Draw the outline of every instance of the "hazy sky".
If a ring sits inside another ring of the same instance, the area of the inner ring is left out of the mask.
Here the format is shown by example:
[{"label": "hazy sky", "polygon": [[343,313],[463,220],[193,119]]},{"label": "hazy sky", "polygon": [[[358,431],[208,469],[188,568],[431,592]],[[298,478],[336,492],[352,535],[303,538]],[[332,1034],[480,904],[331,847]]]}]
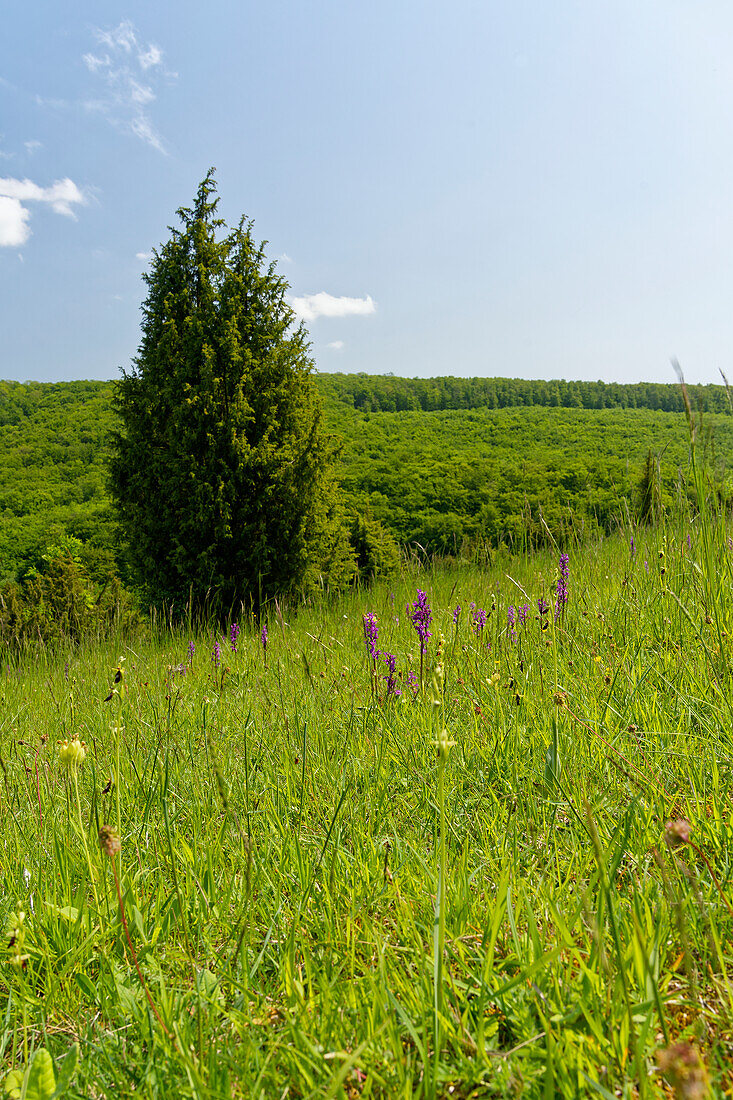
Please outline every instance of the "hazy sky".
[{"label": "hazy sky", "polygon": [[223,216],[232,223],[246,213],[289,282],[295,306],[308,322],[317,369],[417,375],[445,374],[673,381],[670,356],[678,356],[689,381],[717,381],[719,368],[733,374],[733,6],[722,0],[435,0],[226,0],[111,3],[106,0],[36,0],[5,7],[0,38],[0,378],[49,380],[114,377],[136,352],[145,262],[211,165],[216,167]]}]

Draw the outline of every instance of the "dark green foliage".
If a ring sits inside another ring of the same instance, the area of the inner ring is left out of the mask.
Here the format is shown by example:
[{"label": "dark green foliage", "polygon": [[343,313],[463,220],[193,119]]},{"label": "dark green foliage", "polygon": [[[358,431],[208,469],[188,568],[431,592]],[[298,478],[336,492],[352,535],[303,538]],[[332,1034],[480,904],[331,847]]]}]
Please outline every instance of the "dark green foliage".
[{"label": "dark green foliage", "polygon": [[211,171],[199,187],[194,207],[177,211],[183,226],[154,254],[143,311],[142,340],[133,368],[117,385],[115,403],[123,428],[115,437],[110,481],[136,574],[154,601],[209,603],[226,610],[240,600],[256,607],[266,596],[301,592],[315,582],[324,559],[343,569],[349,559],[344,536],[340,537],[328,472],[330,459],[304,326],[294,327],[294,315],[285,298],[287,285],[265,261],[264,246],[254,243],[251,223],[243,221],[219,240],[214,179]]},{"label": "dark green foliage", "polygon": [[[326,425],[343,439],[335,473],[341,485],[342,512],[379,521],[399,544],[419,544],[429,551],[474,554],[489,546],[547,538],[545,523],[556,538],[613,529],[621,516],[638,515],[640,480],[648,451],[660,456],[660,503],[667,509],[676,503],[680,470],[688,470],[689,433],[679,387],[630,386],[620,388],[638,408],[562,408],[560,383],[522,383],[512,390],[510,380],[456,379],[413,380],[384,377],[311,375],[324,400]],[[109,437],[118,424],[111,406],[113,384],[104,381],[51,384],[0,383],[0,580],[20,577],[37,563],[48,541],[59,542],[66,530],[99,553],[113,554],[120,570],[126,564],[115,541],[112,509],[104,486]],[[318,522],[319,553],[313,555],[303,583],[312,590],[326,576],[330,587],[344,587],[355,565],[343,535],[344,521],[331,488],[323,494],[324,509]],[[470,398],[492,397],[491,383],[506,383],[506,399],[521,397],[521,386],[535,387],[537,397],[559,400],[557,406],[463,407],[425,412],[417,399],[431,383],[439,394]],[[726,411],[706,414],[705,431],[698,434],[698,452],[706,451],[718,485],[733,445],[733,417]],[[363,412],[353,406],[357,390],[377,406],[390,388],[409,397],[413,410]],[[727,411],[727,396],[723,387],[689,388],[692,404],[716,407],[720,395]],[[640,407],[651,398],[679,403],[680,412]],[[585,390],[602,384],[577,383],[583,401]],[[361,569],[372,569],[360,545]],[[606,406],[614,387],[604,387]],[[694,509],[696,491],[687,485]]]},{"label": "dark green foliage", "polygon": [[90,634],[105,635],[114,625],[129,626],[135,618],[129,595],[124,590],[114,571],[114,562],[105,561],[105,555],[86,548],[77,540],[67,537],[61,545],[49,546],[39,561],[37,568],[30,569],[20,581],[10,581],[0,585],[0,640],[16,645],[31,641],[78,640]]},{"label": "dark green foliage", "polygon": [[350,541],[355,553],[359,575],[362,580],[369,580],[378,576],[391,576],[398,572],[401,560],[399,546],[387,527],[370,516],[358,514],[354,516],[350,530]]},{"label": "dark green foliage", "polygon": [[[359,374],[328,374],[319,379],[321,389],[327,401],[347,405],[365,412],[437,411],[486,408],[490,409],[533,406],[593,409],[644,409],[680,412],[685,408],[680,386],[676,384],[638,383],[631,384],[556,380],[549,381],[502,378],[460,378],[447,376],[427,379]],[[692,405],[698,411],[731,412],[731,403],[726,387],[718,385],[696,386],[686,386]]]},{"label": "dark green foliage", "polygon": [[46,384],[1,382],[0,387],[0,579],[18,577],[36,564],[48,543],[61,540],[66,533],[107,552],[116,550],[114,516],[106,491],[105,462],[109,438],[114,422],[111,406],[112,383],[86,382]]}]

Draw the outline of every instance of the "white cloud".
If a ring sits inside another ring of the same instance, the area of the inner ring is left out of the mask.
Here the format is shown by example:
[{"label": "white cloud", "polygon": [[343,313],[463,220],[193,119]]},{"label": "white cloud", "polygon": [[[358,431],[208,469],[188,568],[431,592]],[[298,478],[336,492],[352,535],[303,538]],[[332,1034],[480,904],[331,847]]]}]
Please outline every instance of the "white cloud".
[{"label": "white cloud", "polygon": [[156,46],[151,44],[147,50],[138,54],[138,61],[141,67],[145,70],[158,65],[162,63],[162,51]]},{"label": "white cloud", "polygon": [[42,148],[42,144],[40,141],[33,139],[24,142],[24,146],[28,154],[31,155],[39,149]]},{"label": "white cloud", "polygon": [[103,83],[103,94],[100,98],[87,100],[84,105],[87,109],[102,114],[114,126],[133,135],[160,152],[165,153],[164,145],[148,113],[148,108],[156,99],[155,82],[163,78],[173,79],[176,75],[163,69],[163,51],[156,45],[151,43],[144,45],[140,42],[134,25],[127,20],[111,30],[96,29],[94,34],[102,51],[84,53],[83,60],[89,72]]},{"label": "white cloud", "polygon": [[284,263],[289,264],[293,263],[293,259],[285,252],[276,257],[277,261]]},{"label": "white cloud", "polygon": [[327,346],[328,348],[336,350],[342,350],[344,346],[344,341],[340,340],[336,340],[328,343]]},{"label": "white cloud", "polygon": [[25,243],[31,233],[28,224],[29,214],[17,199],[4,196],[0,196],[0,247],[16,247]]},{"label": "white cloud", "polygon": [[43,188],[28,179],[20,180],[12,178],[0,179],[0,195],[23,202],[34,201],[49,203],[55,212],[70,217],[75,217],[71,205],[85,203],[85,197],[75,183],[69,178],[55,181],[50,187]]},{"label": "white cloud", "polygon": [[0,247],[14,247],[24,244],[31,234],[29,223],[30,214],[25,204],[32,202],[49,204],[54,212],[72,218],[76,217],[72,206],[86,203],[85,196],[70,178],[55,181],[50,187],[42,187],[28,179],[0,178]]},{"label": "white cloud", "polygon": [[325,292],[320,292],[316,294],[293,298],[291,304],[298,318],[305,321],[312,321],[321,316],[328,317],[342,317],[354,315],[368,315],[374,313],[376,309],[376,304],[370,296],[363,298],[337,297]]},{"label": "white cloud", "polygon": [[144,262],[148,262],[152,257],[152,253],[148,252],[139,252],[135,254],[137,259]]}]

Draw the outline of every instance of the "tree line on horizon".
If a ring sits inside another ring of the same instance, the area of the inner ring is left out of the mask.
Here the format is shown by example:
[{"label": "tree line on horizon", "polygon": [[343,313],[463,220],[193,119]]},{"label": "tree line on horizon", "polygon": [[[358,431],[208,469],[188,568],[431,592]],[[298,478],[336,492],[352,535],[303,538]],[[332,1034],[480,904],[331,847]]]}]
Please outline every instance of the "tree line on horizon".
[{"label": "tree line on horizon", "polygon": [[[645,409],[670,412],[684,412],[685,407],[680,385],[648,382],[628,383],[607,383],[600,381],[531,380],[505,377],[471,377],[442,376],[427,378],[380,375],[335,373],[317,375],[317,383],[326,401],[348,405],[365,412],[437,411],[486,408],[533,407],[601,409]],[[731,396],[726,385],[686,385],[695,411],[725,413],[732,412]]]},{"label": "tree line on horizon", "polygon": [[[327,407],[346,406],[362,412],[392,412],[497,409],[521,407],[575,408],[592,410],[615,409],[642,409],[667,412],[684,412],[685,407],[680,385],[672,383],[608,383],[600,381],[530,380],[505,377],[475,377],[439,376],[428,378],[359,373],[315,373],[312,378]],[[76,406],[80,400],[95,402],[101,399],[110,402],[115,381],[76,380],[62,382],[0,381],[0,427],[21,423],[25,417],[32,418],[49,403],[58,410],[68,404]],[[726,414],[732,411],[731,395],[726,386],[714,384],[687,384],[687,390],[695,411]]]}]

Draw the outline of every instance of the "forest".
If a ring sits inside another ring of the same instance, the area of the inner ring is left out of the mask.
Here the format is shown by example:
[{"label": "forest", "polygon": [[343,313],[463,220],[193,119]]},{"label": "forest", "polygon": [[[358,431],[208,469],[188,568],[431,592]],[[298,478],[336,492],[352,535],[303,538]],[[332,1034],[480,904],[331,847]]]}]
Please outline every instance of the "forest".
[{"label": "forest", "polygon": [[[378,520],[401,545],[419,553],[472,556],[504,543],[566,541],[615,528],[637,516],[644,465],[652,455],[662,505],[672,506],[689,459],[689,436],[680,386],[641,383],[636,385],[459,378],[412,379],[384,376],[315,374],[337,455],[337,467],[346,513]],[[98,579],[125,572],[106,484],[109,440],[116,426],[111,382],[79,381],[59,383],[0,382],[0,580],[14,580],[39,567],[47,553],[73,539],[88,571]],[[722,492],[726,493],[726,457],[733,442],[733,424],[726,386],[689,387],[691,402],[702,416],[703,432],[700,440]]]}]

